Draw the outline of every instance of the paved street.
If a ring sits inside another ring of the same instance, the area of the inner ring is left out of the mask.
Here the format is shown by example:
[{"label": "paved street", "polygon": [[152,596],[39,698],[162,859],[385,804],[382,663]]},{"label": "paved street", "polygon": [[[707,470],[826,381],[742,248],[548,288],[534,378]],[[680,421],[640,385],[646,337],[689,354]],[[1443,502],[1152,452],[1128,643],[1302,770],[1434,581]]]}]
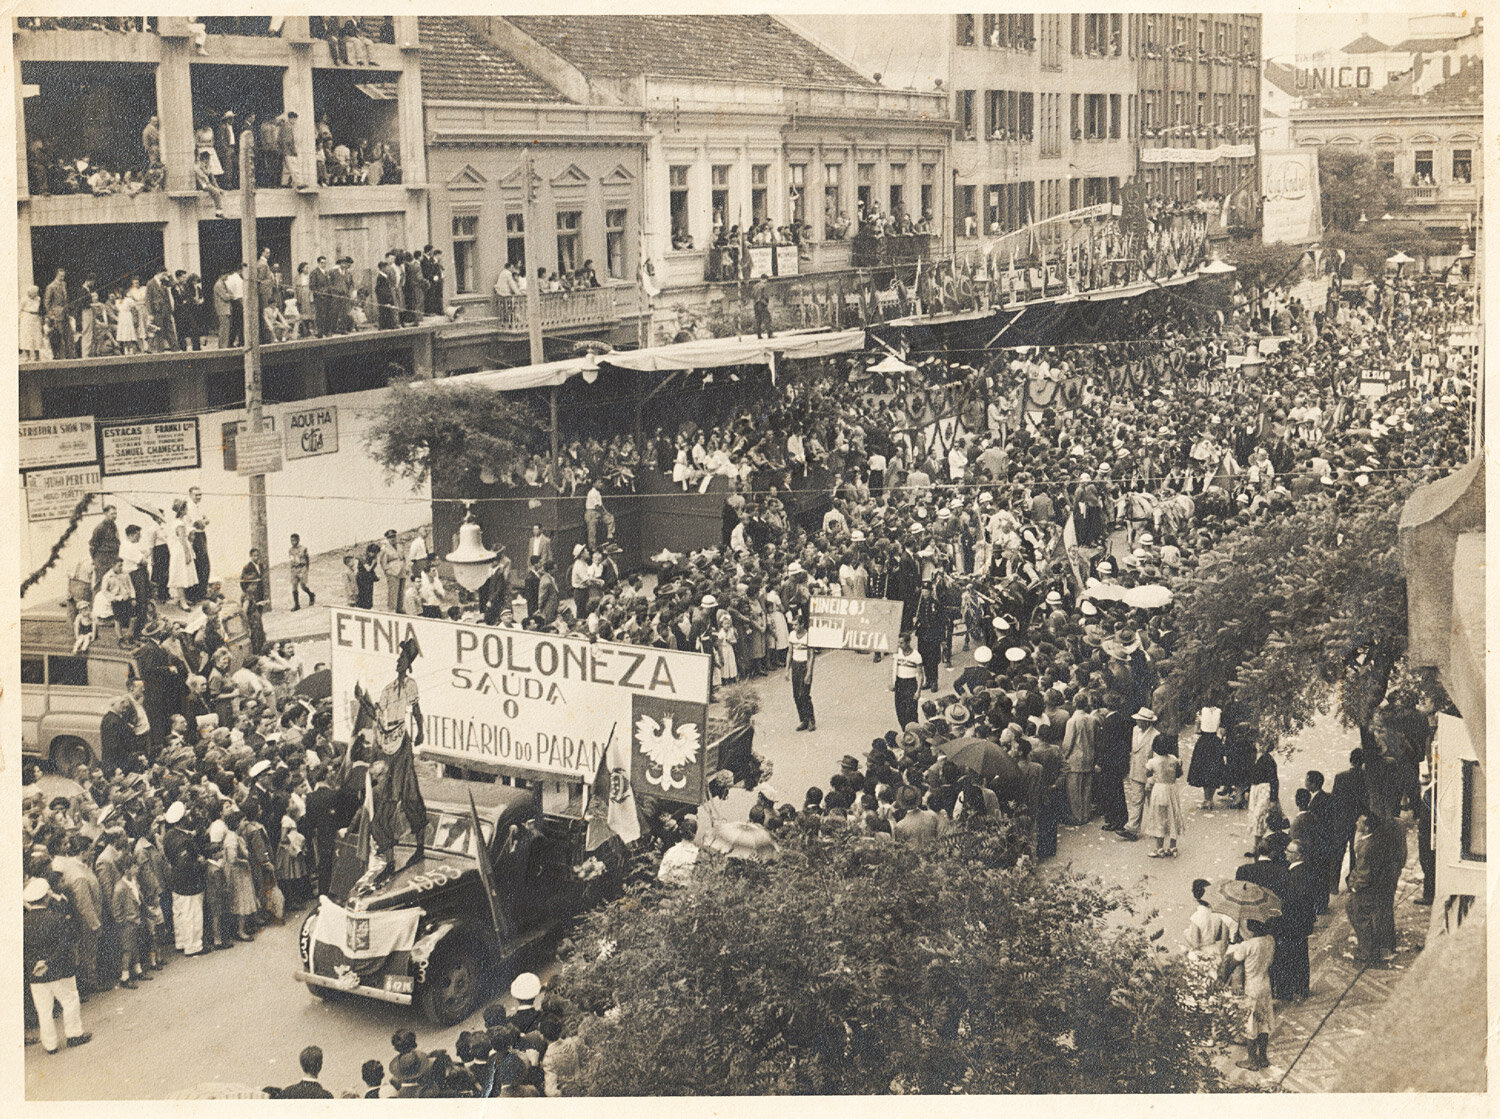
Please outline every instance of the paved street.
[{"label": "paved street", "polygon": [[[460,1029],[479,1025],[478,1016],[462,1027],[424,1033],[414,1011],[364,1000],[321,1002],[290,978],[296,962],[297,913],[282,927],[263,931],[255,943],[194,960],[176,959],[153,983],[97,996],[83,1008],[95,1040],[87,1047],[48,1056],[35,1046],[27,1047],[27,1091],[30,1098],[160,1098],[207,1079],[258,1087],[296,1080],[296,1052],[307,1043],[324,1047],[326,1084],[356,1087],[360,1062],[371,1057],[388,1058],[391,1031],[410,1022],[429,1045],[449,1045]],[[809,785],[824,786],[844,752],[862,755],[894,719],[887,660],[876,667],[867,656],[839,652],[821,658],[813,690],[820,723],[816,733],[797,733],[789,686],[781,673],[761,682],[756,746],[775,766],[771,782],[785,799],[798,802]],[[1062,831],[1055,867],[1082,871],[1138,891],[1141,916],[1156,911],[1148,924],[1165,930],[1163,943],[1174,946],[1192,911],[1191,879],[1232,875],[1246,846],[1243,812],[1202,813],[1191,793],[1184,797],[1188,823],[1178,860],[1149,860],[1150,840],[1126,844],[1092,825]],[[1336,1016],[1324,1030],[1357,1030],[1361,1008],[1378,1006],[1398,972],[1369,973],[1348,996],[1344,992],[1355,972],[1340,958],[1342,902],[1338,899],[1315,940],[1314,997],[1293,1013],[1271,1049],[1283,1072],[1334,1002],[1354,1017],[1349,1024]],[[1285,800],[1309,767],[1331,775],[1340,768],[1356,738],[1328,718],[1303,735],[1294,758],[1280,767]],[[1286,1086],[1313,1089],[1322,1081],[1330,1059],[1314,1045]],[[942,676],[944,685],[969,662],[962,656]],[[1421,927],[1404,933],[1408,943],[1420,943]],[[149,1048],[138,1043],[145,1027],[153,1034]],[[191,1074],[185,1072],[183,1054],[193,1053]],[[235,1011],[221,1010],[231,992]]]}]

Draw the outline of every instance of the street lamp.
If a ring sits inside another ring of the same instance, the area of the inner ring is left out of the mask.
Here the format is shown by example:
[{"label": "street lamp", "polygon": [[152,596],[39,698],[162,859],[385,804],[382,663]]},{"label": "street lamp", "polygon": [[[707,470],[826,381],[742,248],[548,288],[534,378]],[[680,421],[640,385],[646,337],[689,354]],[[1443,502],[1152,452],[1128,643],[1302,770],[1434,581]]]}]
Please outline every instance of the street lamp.
[{"label": "street lamp", "polygon": [[455,550],[445,557],[452,567],[455,578],[462,587],[471,592],[477,592],[489,577],[489,565],[496,557],[497,553],[486,548],[483,543],[481,526],[474,519],[472,513],[472,502],[465,501],[465,518],[459,529],[459,542]]}]

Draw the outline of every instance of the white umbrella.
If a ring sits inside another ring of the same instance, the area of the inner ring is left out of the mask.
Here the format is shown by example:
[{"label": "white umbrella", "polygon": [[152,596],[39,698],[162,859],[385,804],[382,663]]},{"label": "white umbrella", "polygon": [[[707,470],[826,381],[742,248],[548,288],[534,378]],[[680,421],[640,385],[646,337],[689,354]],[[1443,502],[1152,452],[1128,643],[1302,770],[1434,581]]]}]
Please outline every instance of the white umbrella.
[{"label": "white umbrella", "polygon": [[1400,265],[1414,263],[1416,259],[1399,250],[1385,261],[1389,264]]},{"label": "white umbrella", "polygon": [[914,367],[904,362],[893,353],[888,355],[875,365],[869,368],[871,372],[884,373],[909,373],[915,371]]},{"label": "white umbrella", "polygon": [[1121,597],[1126,604],[1138,609],[1150,609],[1164,607],[1173,601],[1173,594],[1169,588],[1160,584],[1147,584],[1127,589]]}]

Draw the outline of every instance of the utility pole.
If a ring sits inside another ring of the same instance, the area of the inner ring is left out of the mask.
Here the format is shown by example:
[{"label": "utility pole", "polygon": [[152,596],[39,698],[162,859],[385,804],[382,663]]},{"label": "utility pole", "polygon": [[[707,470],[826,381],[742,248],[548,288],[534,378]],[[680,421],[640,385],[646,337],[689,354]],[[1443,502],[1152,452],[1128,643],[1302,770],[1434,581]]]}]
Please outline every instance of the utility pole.
[{"label": "utility pole", "polygon": [[[523,217],[525,252],[527,315],[531,364],[538,365],[545,363],[541,315],[541,280],[538,274],[538,262],[541,258],[535,218],[535,185],[532,154],[528,148],[525,156],[524,173],[525,180]],[[555,486],[560,487],[560,457],[558,421],[558,388],[554,385],[550,391],[550,454]]]},{"label": "utility pole", "polygon": [[[244,434],[258,436],[263,431],[263,411],[260,339],[261,320],[259,283],[257,269],[259,253],[258,246],[255,187],[255,135],[253,129],[245,129],[240,136],[240,169],[242,257],[246,264],[243,305],[245,398],[247,414]],[[265,474],[254,474],[247,476],[252,546],[259,550],[267,602],[271,599],[270,565]]]}]

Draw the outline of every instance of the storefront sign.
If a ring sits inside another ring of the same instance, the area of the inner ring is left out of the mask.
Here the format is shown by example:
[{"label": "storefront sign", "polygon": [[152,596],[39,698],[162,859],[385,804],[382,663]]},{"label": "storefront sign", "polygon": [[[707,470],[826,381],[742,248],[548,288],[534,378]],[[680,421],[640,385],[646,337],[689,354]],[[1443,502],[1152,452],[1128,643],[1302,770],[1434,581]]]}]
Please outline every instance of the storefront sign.
[{"label": "storefront sign", "polygon": [[84,495],[100,491],[100,472],[96,464],[54,469],[35,470],[24,475],[28,514],[30,522],[67,519]]},{"label": "storefront sign", "polygon": [[43,467],[97,461],[98,451],[95,432],[95,422],[92,416],[23,421],[19,424],[19,468],[25,470]]},{"label": "storefront sign", "polygon": [[337,406],[323,406],[284,412],[282,426],[285,433],[284,457],[292,460],[339,452]]},{"label": "storefront sign", "polygon": [[358,685],[388,720],[401,714],[391,711],[398,646],[414,637],[420,650],[411,671],[422,720],[421,754],[447,762],[553,781],[593,782],[610,738],[631,743],[631,774],[621,774],[636,794],[699,803],[703,792],[710,660],[706,655],[335,607],[330,624],[335,739],[349,742],[360,709],[354,693]]},{"label": "storefront sign", "polygon": [[776,250],[773,246],[752,246],[748,247],[750,263],[750,277],[757,280],[761,275],[771,276],[774,272],[774,262]]},{"label": "storefront sign", "polygon": [[808,641],[812,647],[823,649],[847,649],[864,652],[893,653],[897,646],[903,605],[898,601],[831,596],[813,596],[810,601]]},{"label": "storefront sign", "polygon": [[201,464],[198,423],[197,417],[183,420],[159,421],[143,421],[99,425],[99,439],[102,455],[102,474],[106,476],[198,468]]},{"label": "storefront sign", "polygon": [[281,433],[273,430],[253,433],[246,431],[239,432],[236,437],[236,471],[241,476],[261,475],[279,472],[283,469],[283,447]]}]

